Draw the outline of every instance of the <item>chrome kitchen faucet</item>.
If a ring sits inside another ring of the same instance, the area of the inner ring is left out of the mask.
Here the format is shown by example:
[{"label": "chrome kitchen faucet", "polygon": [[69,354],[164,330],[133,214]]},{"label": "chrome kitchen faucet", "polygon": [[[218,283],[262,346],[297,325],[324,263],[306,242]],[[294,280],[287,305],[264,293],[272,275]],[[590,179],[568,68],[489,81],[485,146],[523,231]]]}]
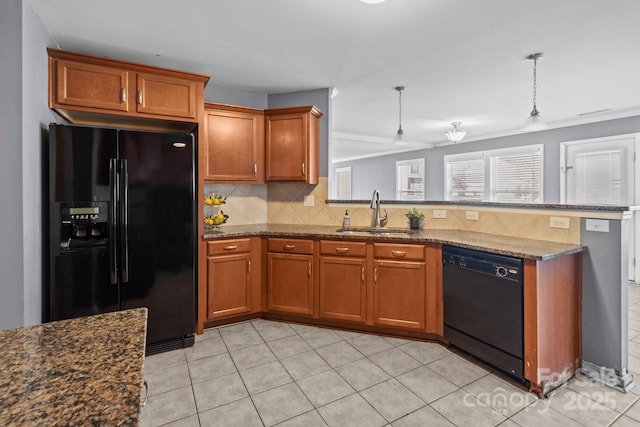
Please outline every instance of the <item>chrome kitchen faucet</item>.
[{"label": "chrome kitchen faucet", "polygon": [[384,217],[380,217],[380,205],[381,205],[379,193],[377,189],[374,189],[371,202],[371,209],[373,209],[372,226],[373,228],[381,227],[385,227],[387,223],[387,213],[384,209]]}]

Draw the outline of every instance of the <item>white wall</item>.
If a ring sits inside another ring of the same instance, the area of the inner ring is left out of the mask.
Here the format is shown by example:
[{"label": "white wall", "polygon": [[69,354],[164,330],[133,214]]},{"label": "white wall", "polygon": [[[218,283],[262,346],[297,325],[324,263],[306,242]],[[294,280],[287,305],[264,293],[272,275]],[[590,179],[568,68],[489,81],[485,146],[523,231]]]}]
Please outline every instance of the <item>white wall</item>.
[{"label": "white wall", "polygon": [[22,0],[1,0],[0,5],[0,54],[3,59],[0,63],[0,141],[0,220],[2,234],[0,241],[0,329],[40,323],[42,310],[42,274],[43,218],[46,214],[46,203],[43,203],[42,176],[44,129],[54,117],[47,107],[47,62],[46,47],[55,44],[27,2]]}]

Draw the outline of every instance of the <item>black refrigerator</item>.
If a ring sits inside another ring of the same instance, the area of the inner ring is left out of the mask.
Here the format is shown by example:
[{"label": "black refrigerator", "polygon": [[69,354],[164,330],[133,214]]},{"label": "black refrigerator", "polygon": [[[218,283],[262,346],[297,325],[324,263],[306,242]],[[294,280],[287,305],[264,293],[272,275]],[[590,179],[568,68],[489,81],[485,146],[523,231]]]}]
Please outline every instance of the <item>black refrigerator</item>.
[{"label": "black refrigerator", "polygon": [[192,345],[195,331],[195,238],[196,234],[195,185],[195,147],[193,135],[50,124],[49,131],[49,274],[48,292],[50,321],[132,308],[148,307],[147,352],[152,353]]}]

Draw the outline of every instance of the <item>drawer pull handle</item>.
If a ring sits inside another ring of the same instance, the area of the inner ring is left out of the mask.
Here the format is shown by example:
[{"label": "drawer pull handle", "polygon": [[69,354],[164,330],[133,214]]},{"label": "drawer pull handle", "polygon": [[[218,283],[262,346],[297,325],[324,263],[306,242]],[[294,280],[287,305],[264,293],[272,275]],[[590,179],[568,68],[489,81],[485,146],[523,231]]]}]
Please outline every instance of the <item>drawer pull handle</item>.
[{"label": "drawer pull handle", "polygon": [[405,257],[406,255],[406,251],[402,251],[396,250],[391,252],[394,257]]},{"label": "drawer pull handle", "polygon": [[342,253],[342,254],[350,252],[348,247],[339,247],[335,249],[336,253]]},{"label": "drawer pull handle", "polygon": [[248,260],[248,269],[247,274],[250,275],[251,273],[251,260]]},{"label": "drawer pull handle", "polygon": [[229,246],[225,246],[224,249],[226,251],[236,250],[237,249],[237,245],[227,245]]},{"label": "drawer pull handle", "polygon": [[312,275],[312,264],[309,260],[308,265],[308,277],[311,277]]},{"label": "drawer pull handle", "polygon": [[361,272],[361,274],[363,285],[365,281],[365,267],[363,265]]},{"label": "drawer pull handle", "polygon": [[286,244],[288,245],[283,245],[283,250],[289,251],[295,249],[295,245]]},{"label": "drawer pull handle", "polygon": [[146,404],[149,392],[149,388],[146,379],[143,380],[143,385],[145,393],[143,398],[141,398],[141,402],[140,403],[143,408]]},{"label": "drawer pull handle", "polygon": [[378,277],[377,272],[377,268],[378,267],[374,268],[374,282],[377,283]]},{"label": "drawer pull handle", "polygon": [[137,93],[137,103],[140,105],[144,104],[143,103],[143,95],[141,90],[138,90]]},{"label": "drawer pull handle", "polygon": [[126,89],[123,87],[122,86],[120,93],[120,99],[121,103],[125,103],[126,101]]}]

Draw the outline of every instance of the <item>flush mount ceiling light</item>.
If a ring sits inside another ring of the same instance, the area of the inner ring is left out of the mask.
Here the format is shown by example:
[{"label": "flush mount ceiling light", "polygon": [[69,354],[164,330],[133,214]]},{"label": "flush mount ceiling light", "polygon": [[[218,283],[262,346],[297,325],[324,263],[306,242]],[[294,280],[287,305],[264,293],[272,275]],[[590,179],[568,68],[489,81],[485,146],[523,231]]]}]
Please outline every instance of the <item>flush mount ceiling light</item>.
[{"label": "flush mount ceiling light", "polygon": [[399,96],[399,127],[396,134],[393,139],[393,143],[397,145],[407,145],[408,141],[405,136],[401,125],[402,113],[402,92],[406,88],[403,86],[396,86],[394,89],[398,92]]},{"label": "flush mount ceiling light", "polygon": [[360,0],[361,2],[369,4],[378,4],[383,2],[386,0]]},{"label": "flush mount ceiling light", "polygon": [[467,132],[468,131],[458,128],[461,124],[461,122],[457,121],[455,121],[450,124],[452,124],[452,128],[446,132],[445,133],[445,134],[449,140],[450,141],[454,141],[452,142],[456,143],[460,141],[466,136]]},{"label": "flush mount ceiling light", "polygon": [[529,132],[541,130],[548,128],[546,123],[539,114],[536,104],[537,80],[537,61],[544,55],[541,53],[535,53],[526,57],[527,60],[531,60],[534,64],[533,71],[533,108],[529,117],[526,121],[524,125],[521,130],[523,132]]}]

